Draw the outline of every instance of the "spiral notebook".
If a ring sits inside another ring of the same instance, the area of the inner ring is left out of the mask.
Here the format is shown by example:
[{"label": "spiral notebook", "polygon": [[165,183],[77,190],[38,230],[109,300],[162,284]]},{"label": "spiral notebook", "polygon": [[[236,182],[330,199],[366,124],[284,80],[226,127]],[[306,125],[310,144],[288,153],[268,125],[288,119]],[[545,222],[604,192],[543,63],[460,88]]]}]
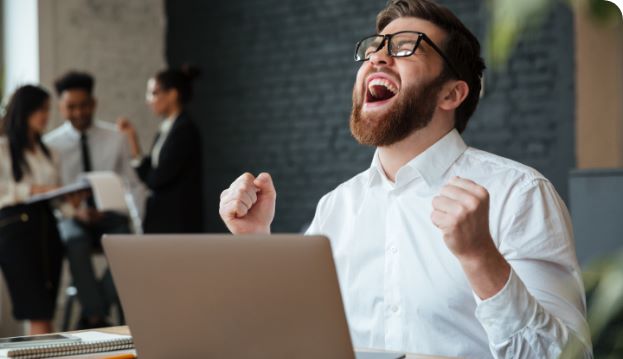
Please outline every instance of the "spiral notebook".
[{"label": "spiral notebook", "polygon": [[86,331],[88,332],[71,333],[73,336],[78,337],[82,340],[76,343],[56,344],[33,346],[21,348],[5,349],[0,350],[0,358],[12,358],[29,359],[76,355],[130,349],[134,348],[132,337],[128,335],[122,335],[106,333],[94,331]]}]

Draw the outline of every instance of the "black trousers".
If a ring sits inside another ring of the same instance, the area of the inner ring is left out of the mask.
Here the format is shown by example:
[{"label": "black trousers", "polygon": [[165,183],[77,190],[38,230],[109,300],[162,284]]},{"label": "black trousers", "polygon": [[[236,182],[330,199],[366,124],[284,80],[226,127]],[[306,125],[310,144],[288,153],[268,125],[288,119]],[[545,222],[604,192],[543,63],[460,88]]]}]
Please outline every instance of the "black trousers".
[{"label": "black trousers", "polygon": [[108,317],[111,304],[116,303],[118,299],[112,276],[108,268],[101,279],[97,277],[93,266],[92,257],[94,250],[101,250],[101,239],[103,234],[117,234],[130,233],[129,221],[127,216],[112,212],[103,212],[103,217],[95,223],[86,224],[74,219],[65,219],[60,222],[58,227],[65,246],[65,253],[69,263],[74,285],[78,291],[78,295],[82,308],[82,317],[97,317],[101,319]]},{"label": "black trousers", "polygon": [[19,320],[52,320],[55,309],[62,265],[63,248],[57,228],[56,219],[47,203],[39,203],[32,205],[18,205],[0,209],[0,264],[9,292],[12,301],[14,317]]}]

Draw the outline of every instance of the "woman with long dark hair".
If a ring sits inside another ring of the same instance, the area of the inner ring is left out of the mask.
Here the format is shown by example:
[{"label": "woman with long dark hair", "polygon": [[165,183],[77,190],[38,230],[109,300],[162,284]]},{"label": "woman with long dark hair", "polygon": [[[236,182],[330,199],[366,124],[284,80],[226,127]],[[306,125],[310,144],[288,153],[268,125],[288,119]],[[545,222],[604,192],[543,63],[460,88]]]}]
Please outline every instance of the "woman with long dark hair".
[{"label": "woman with long dark hair", "polygon": [[137,159],[136,168],[139,177],[151,191],[147,201],[143,227],[145,233],[193,233],[202,232],[202,175],[201,144],[198,130],[186,111],[186,107],[192,98],[192,82],[199,74],[198,70],[189,66],[185,66],[180,69],[167,69],[159,72],[147,82],[147,101],[155,114],[162,119],[160,128],[149,155],[142,157],[140,147],[135,129],[127,119],[121,118],[118,122],[119,129],[127,134],[133,156]]},{"label": "woman with long dark hair", "polygon": [[17,89],[11,98],[1,125],[0,148],[0,265],[8,287],[13,306],[13,314],[16,319],[30,321],[30,334],[40,334],[52,331],[51,322],[55,308],[62,261],[62,247],[56,224],[56,220],[47,202],[26,204],[33,195],[44,193],[54,189],[59,185],[58,166],[53,155],[40,139],[48,123],[50,104],[50,97],[47,91],[37,86],[27,85]]}]

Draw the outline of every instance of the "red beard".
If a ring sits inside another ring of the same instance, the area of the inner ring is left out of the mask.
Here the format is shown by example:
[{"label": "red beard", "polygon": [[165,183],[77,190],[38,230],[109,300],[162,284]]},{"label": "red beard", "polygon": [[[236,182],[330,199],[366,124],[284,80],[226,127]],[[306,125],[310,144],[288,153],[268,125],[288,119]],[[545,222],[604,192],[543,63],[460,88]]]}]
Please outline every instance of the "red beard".
[{"label": "red beard", "polygon": [[436,107],[437,97],[441,88],[446,81],[445,76],[441,75],[422,86],[413,86],[401,89],[394,99],[395,103],[391,109],[382,114],[374,113],[362,113],[367,88],[355,86],[353,90],[353,106],[350,119],[350,126],[351,132],[357,141],[362,144],[378,147],[391,145],[404,139],[416,130],[426,127],[433,117]]}]

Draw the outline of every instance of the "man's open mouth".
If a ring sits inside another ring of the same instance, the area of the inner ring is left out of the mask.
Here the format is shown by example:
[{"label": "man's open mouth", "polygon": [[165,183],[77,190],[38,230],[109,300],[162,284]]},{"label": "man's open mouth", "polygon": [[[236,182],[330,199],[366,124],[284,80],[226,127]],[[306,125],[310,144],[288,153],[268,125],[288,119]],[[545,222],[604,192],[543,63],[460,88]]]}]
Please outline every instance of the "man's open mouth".
[{"label": "man's open mouth", "polygon": [[397,87],[389,81],[385,79],[381,78],[374,78],[368,82],[366,94],[366,103],[372,103],[385,101],[390,99],[396,95],[398,91]]}]

